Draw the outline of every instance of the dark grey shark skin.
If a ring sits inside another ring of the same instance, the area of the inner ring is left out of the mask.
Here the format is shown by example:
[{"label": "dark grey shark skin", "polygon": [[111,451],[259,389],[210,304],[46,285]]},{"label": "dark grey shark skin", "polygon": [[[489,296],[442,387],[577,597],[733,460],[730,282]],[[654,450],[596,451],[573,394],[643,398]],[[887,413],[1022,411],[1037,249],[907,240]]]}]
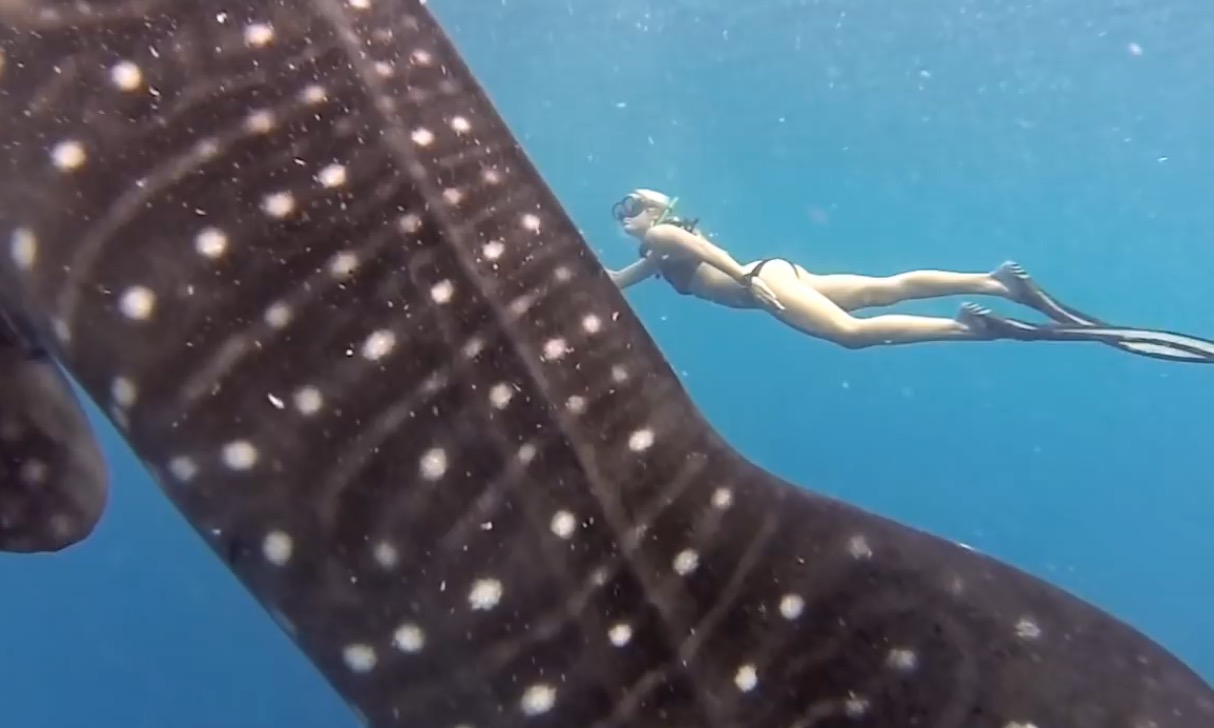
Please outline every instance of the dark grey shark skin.
[{"label": "dark grey shark skin", "polygon": [[120,428],[180,511],[369,725],[435,728],[767,728],[941,726],[964,728],[1203,728],[1214,723],[1214,693],[1161,647],[1095,608],[990,558],[780,481],[740,457],[710,429],[438,26],[418,0],[0,0],[1,283],[50,349]]},{"label": "dark grey shark skin", "polygon": [[31,335],[28,322],[0,304],[0,552],[55,552],[77,543],[90,535],[100,519],[108,497],[108,473],[103,453],[78,399],[65,375]]}]

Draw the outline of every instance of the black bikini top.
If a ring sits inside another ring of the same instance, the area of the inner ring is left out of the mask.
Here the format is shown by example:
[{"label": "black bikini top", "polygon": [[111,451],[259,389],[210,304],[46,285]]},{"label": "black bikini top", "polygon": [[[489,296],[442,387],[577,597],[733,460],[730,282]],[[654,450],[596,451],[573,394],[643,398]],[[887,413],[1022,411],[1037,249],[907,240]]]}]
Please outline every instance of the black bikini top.
[{"label": "black bikini top", "polygon": [[[665,280],[679,293],[683,295],[691,295],[690,286],[696,271],[701,264],[698,260],[686,259],[672,259],[664,257],[657,257],[658,271],[656,276]],[[661,221],[661,224],[671,224],[693,233],[697,232],[698,219],[689,220],[671,216]],[[641,244],[638,250],[639,257],[644,259],[654,255],[645,245]]]},{"label": "black bikini top", "polygon": [[696,271],[701,263],[693,259],[673,259],[657,255],[649,251],[642,244],[638,252],[641,259],[652,257],[657,261],[658,270],[655,276],[666,281],[679,293],[683,295],[689,295],[691,281],[694,277]]}]

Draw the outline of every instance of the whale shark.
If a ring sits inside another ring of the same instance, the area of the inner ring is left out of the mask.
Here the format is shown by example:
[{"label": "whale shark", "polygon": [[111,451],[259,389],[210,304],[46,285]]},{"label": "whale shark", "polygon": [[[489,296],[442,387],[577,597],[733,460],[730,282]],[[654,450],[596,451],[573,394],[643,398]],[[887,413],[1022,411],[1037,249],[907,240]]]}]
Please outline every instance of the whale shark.
[{"label": "whale shark", "polygon": [[108,497],[108,473],[104,456],[83,409],[66,376],[37,341],[37,337],[24,328],[27,320],[7,313],[0,292],[0,551],[20,553],[58,551],[81,541],[89,535],[99,522]]},{"label": "whale shark", "polygon": [[52,552],[86,540],[106,501],[105,465],[67,376],[120,431],[177,511],[369,727],[784,728],[926,726],[969,728],[1207,728],[1214,723],[1214,690],[1187,666],[1139,631],[1075,596],[993,558],[780,479],[743,457],[707,423],[423,0],[0,0],[0,300],[4,314],[0,436],[3,549]]}]

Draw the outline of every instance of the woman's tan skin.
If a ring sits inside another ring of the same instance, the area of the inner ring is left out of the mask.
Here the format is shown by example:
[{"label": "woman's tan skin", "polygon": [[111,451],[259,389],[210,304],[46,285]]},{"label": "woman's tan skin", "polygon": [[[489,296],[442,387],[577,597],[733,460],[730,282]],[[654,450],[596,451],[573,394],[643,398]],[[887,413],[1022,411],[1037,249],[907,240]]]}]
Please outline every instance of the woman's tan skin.
[{"label": "woman's tan skin", "polygon": [[712,303],[739,309],[763,308],[785,324],[801,332],[851,349],[935,341],[986,340],[957,319],[895,314],[858,318],[850,313],[870,307],[889,306],[903,301],[958,295],[990,295],[1014,300],[1007,287],[987,273],[961,273],[923,269],[882,278],[854,275],[816,275],[795,264],[779,259],[768,261],[752,279],[746,276],[762,262],[739,263],[727,252],[703,236],[676,225],[659,222],[667,206],[647,199],[643,211],[622,221],[625,232],[641,241],[648,256],[610,275],[622,290],[658,273],[661,261],[692,260],[699,262],[688,286],[690,294]]}]

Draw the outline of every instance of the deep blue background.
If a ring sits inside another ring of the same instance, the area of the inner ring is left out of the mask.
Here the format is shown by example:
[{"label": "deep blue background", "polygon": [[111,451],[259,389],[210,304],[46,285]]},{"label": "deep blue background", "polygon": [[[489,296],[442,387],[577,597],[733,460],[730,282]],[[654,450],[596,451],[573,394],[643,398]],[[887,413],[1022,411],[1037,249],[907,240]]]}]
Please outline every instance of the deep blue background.
[{"label": "deep blue background", "polygon": [[[783,254],[817,271],[891,273],[917,266],[985,270],[1014,257],[1063,300],[1110,320],[1214,335],[1214,213],[1209,182],[1214,163],[1214,19],[1205,0],[1122,2],[961,3],[925,0],[902,7],[872,0],[619,2],[432,0],[434,7],[547,178],[608,265],[621,267],[635,251],[610,225],[609,204],[636,185],[668,190],[742,259]],[[1214,679],[1213,480],[1209,472],[1214,371],[1150,361],[1087,345],[959,344],[851,352],[796,336],[758,314],[710,309],[652,282],[628,295],[708,416],[741,450],[787,478],[986,551],[1058,583],[1137,625]],[[0,558],[0,689],[5,724],[25,728],[353,727],[345,707],[171,509],[108,426],[104,426],[115,475],[112,505],[95,539],[56,558]],[[956,302],[914,304],[908,310],[953,315]]]}]

